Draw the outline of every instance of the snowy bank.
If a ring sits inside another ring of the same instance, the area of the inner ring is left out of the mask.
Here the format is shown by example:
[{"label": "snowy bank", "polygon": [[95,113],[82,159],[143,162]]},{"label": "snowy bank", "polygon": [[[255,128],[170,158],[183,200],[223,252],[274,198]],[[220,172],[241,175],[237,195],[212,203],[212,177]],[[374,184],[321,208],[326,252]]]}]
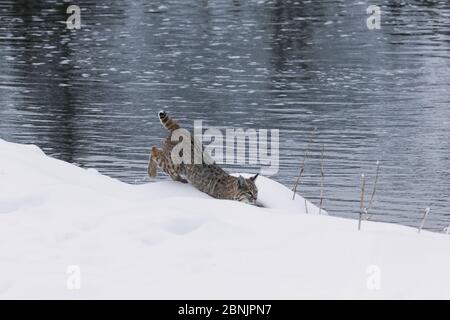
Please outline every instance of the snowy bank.
[{"label": "snowy bank", "polygon": [[[100,174],[94,170],[88,170],[48,157],[38,147],[13,144],[0,139],[0,298],[159,298],[195,299],[200,298],[252,298],[256,299],[299,298],[450,298],[450,236],[422,231],[419,235],[415,229],[391,224],[364,222],[361,233],[357,231],[357,221],[316,214],[304,214],[304,200],[299,195],[294,202],[290,190],[267,178],[257,178],[260,200],[268,208],[260,208],[232,201],[215,200],[187,185],[169,181],[135,185],[126,184]],[[308,203],[308,212],[317,212],[317,208]]]}]

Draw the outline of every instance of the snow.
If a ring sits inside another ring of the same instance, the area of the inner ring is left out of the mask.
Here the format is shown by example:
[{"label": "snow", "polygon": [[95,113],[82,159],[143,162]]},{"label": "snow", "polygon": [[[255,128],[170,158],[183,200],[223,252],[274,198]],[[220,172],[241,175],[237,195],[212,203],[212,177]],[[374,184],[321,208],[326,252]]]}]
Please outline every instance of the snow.
[{"label": "snow", "polygon": [[393,298],[450,298],[450,239],[448,235],[432,233],[398,225],[364,221],[361,232],[357,232],[357,221],[317,214],[318,208],[308,202],[309,214],[305,214],[303,197],[298,196],[292,202],[292,191],[268,178],[258,177],[259,199],[267,208],[261,208],[231,201],[213,199],[187,185],[171,181],[153,182],[140,185],[130,185],[100,174],[94,170],[88,170],[48,157],[37,146],[19,145],[0,140],[0,299],[25,298],[59,298],[66,299],[97,298],[194,299],[246,299],[353,298],[370,299]]}]

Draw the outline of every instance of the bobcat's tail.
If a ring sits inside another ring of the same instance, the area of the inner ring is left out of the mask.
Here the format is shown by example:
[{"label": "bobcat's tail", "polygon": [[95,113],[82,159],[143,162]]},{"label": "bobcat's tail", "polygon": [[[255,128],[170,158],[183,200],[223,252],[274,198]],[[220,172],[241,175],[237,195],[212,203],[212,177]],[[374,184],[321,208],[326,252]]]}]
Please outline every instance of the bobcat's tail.
[{"label": "bobcat's tail", "polygon": [[159,118],[161,123],[164,127],[170,131],[173,131],[180,128],[180,127],[174,120],[169,117],[165,111],[160,111],[159,114]]}]

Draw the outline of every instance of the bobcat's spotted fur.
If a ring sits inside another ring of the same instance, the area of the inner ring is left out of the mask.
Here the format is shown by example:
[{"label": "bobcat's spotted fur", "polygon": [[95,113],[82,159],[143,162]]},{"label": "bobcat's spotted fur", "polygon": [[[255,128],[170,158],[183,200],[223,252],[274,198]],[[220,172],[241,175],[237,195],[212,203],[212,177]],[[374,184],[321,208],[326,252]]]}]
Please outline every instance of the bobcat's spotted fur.
[{"label": "bobcat's spotted fur", "polygon": [[[169,134],[165,141],[162,149],[152,148],[148,169],[148,173],[150,177],[155,177],[158,166],[174,180],[184,183],[190,182],[193,186],[202,191],[215,198],[236,200],[251,204],[255,204],[258,190],[255,184],[255,180],[259,174],[245,180],[242,176],[234,177],[230,175],[212,161],[205,161],[201,164],[193,164],[193,160],[189,163],[174,164],[172,160],[171,153],[173,148],[178,142],[171,142],[171,136],[174,130],[178,129],[181,127],[162,110],[159,114],[160,120],[164,127],[169,130]],[[193,138],[191,138],[191,144],[192,154],[194,154],[194,147]]]}]

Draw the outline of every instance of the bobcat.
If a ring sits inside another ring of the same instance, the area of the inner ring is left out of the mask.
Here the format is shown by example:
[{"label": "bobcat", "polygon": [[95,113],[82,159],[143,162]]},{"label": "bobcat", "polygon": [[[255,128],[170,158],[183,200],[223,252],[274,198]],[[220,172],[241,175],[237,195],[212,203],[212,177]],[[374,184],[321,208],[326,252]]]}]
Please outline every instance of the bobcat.
[{"label": "bobcat", "polygon": [[[204,158],[201,164],[191,164],[195,162],[174,164],[172,160],[172,150],[178,142],[171,141],[172,134],[175,130],[180,129],[179,125],[167,115],[164,111],[159,111],[159,117],[160,121],[165,128],[169,130],[169,134],[165,141],[162,149],[152,147],[148,169],[148,173],[150,177],[155,177],[158,166],[174,180],[184,183],[190,183],[199,190],[215,198],[235,200],[250,204],[256,204],[258,190],[255,184],[258,174],[252,177],[246,179],[242,176],[236,177],[232,176],[227,173],[209,158]],[[194,138],[191,138],[191,150],[193,155],[195,147]]]}]

